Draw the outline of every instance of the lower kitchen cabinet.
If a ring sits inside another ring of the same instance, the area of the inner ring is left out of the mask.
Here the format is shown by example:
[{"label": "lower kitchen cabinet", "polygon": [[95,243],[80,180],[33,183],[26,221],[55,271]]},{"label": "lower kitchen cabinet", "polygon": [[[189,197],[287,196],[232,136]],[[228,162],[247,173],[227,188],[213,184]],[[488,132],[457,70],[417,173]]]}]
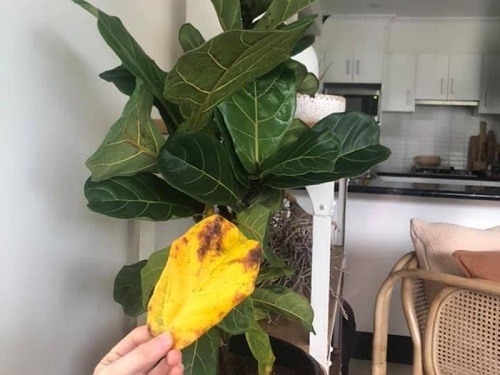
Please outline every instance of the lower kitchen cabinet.
[{"label": "lower kitchen cabinet", "polygon": [[408,54],[392,54],[386,56],[384,60],[384,72],[383,81],[382,110],[394,112],[415,112],[415,85],[416,63],[416,56]]},{"label": "lower kitchen cabinet", "polygon": [[479,113],[486,114],[500,114],[500,55],[484,55],[483,57],[481,87],[481,96],[479,109]]}]

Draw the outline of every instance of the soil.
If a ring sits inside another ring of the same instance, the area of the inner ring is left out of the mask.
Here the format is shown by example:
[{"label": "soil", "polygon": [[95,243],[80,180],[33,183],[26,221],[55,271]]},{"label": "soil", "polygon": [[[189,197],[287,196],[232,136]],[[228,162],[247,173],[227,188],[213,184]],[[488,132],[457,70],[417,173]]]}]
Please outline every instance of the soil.
[{"label": "soil", "polygon": [[[252,358],[228,352],[227,350],[221,350],[220,364],[219,368],[218,375],[258,375],[258,368],[256,360]],[[305,375],[301,369],[292,369],[274,364],[272,375]]]}]

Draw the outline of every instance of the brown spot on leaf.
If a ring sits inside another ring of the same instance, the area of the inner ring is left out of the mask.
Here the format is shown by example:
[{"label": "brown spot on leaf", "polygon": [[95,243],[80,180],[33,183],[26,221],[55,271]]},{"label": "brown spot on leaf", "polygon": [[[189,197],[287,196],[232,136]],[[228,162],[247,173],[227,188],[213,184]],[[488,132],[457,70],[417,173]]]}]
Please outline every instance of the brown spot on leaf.
[{"label": "brown spot on leaf", "polygon": [[247,296],[244,294],[237,292],[236,291],[234,298],[233,297],[233,302],[236,306],[237,305],[243,301]]},{"label": "brown spot on leaf", "polygon": [[210,250],[219,252],[221,251],[222,237],[222,224],[223,218],[217,214],[212,221],[208,221],[205,226],[202,226],[198,234],[199,245],[198,254],[199,261],[203,261],[206,255]]}]

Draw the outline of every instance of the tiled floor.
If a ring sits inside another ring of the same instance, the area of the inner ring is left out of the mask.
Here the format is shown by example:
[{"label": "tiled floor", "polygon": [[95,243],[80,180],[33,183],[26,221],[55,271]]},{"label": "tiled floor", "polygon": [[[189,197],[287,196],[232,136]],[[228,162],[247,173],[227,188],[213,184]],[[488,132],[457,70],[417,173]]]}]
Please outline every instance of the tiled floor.
[{"label": "tiled floor", "polygon": [[[351,359],[350,362],[349,375],[371,375],[371,362],[362,360],[355,359]],[[387,370],[387,375],[411,375],[411,366],[405,365],[400,364],[388,363]]]}]

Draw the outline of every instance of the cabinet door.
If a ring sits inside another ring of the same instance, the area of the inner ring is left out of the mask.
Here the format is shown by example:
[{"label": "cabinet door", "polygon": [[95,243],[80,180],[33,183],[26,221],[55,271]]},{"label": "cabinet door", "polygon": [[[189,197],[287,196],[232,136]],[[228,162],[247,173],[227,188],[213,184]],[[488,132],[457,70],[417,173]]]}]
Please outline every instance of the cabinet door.
[{"label": "cabinet door", "polygon": [[383,54],[378,52],[362,51],[357,51],[354,53],[353,66],[353,82],[360,83],[382,83],[383,58]]},{"label": "cabinet door", "polygon": [[326,59],[328,65],[327,66],[325,76],[324,78],[325,82],[344,83],[348,83],[352,82],[353,70],[353,54],[340,52],[328,51]]},{"label": "cabinet door", "polygon": [[415,75],[416,59],[415,55],[399,54],[393,54],[385,56],[384,63],[384,73],[382,93],[382,108],[384,111],[403,112],[415,112]]},{"label": "cabinet door", "polygon": [[482,81],[480,104],[479,109],[479,113],[490,114],[500,114],[500,55],[483,55],[482,72]]},{"label": "cabinet door", "polygon": [[448,99],[453,100],[480,100],[481,65],[482,57],[480,54],[464,54],[462,55],[450,55],[449,70]]},{"label": "cabinet door", "polygon": [[448,84],[449,55],[428,54],[418,55],[417,70],[416,93],[416,99],[424,99],[443,100],[447,99]]}]

